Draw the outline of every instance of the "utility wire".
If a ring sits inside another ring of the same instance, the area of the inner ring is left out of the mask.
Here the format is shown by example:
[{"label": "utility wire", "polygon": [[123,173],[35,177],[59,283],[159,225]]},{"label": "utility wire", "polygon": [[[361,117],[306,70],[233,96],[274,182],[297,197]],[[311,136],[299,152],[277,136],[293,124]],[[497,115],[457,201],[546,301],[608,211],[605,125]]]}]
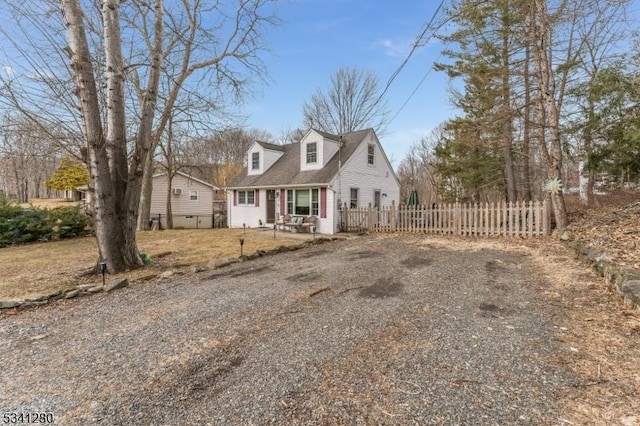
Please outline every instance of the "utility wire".
[{"label": "utility wire", "polygon": [[[391,124],[404,108],[412,98],[419,89],[433,69],[433,68],[429,67],[424,75],[420,81],[398,110],[394,115],[389,121],[389,124]],[[440,54],[436,60],[433,62],[436,62],[441,58],[442,54]]]},{"label": "utility wire", "polygon": [[[441,0],[441,1],[430,20],[427,24],[424,29],[414,42],[410,51],[407,56],[399,67],[395,71],[391,76],[387,82],[385,88],[379,96],[375,103],[377,104],[387,92],[393,82],[404,68],[419,46],[423,44],[423,40],[428,31],[430,30],[437,16],[442,8],[444,4],[445,0]],[[431,33],[424,42],[425,45],[434,35],[436,31],[432,31]]]}]

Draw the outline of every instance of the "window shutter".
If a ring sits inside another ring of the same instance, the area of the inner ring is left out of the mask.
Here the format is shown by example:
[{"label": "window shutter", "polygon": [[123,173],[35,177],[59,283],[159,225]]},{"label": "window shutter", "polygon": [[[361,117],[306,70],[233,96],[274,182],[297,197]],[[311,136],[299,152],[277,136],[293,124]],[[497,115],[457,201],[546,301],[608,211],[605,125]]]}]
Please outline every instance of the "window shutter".
[{"label": "window shutter", "polygon": [[237,190],[234,190],[233,193],[233,205],[236,206],[237,206],[237,199],[238,197]]},{"label": "window shutter", "polygon": [[320,191],[320,217],[322,218],[326,218],[327,216],[327,189],[325,188],[321,188]]},{"label": "window shutter", "polygon": [[259,207],[259,197],[260,191],[258,188],[255,192],[254,197],[255,207]]},{"label": "window shutter", "polygon": [[282,189],[280,191],[280,214],[284,216],[286,214],[285,205],[285,191],[286,190]]}]

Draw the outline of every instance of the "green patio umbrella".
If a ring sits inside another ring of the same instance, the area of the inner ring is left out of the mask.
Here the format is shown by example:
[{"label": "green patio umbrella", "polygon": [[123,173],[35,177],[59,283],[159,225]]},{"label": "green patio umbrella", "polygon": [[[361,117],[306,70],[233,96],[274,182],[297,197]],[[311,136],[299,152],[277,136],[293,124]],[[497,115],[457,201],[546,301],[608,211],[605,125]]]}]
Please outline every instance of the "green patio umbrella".
[{"label": "green patio umbrella", "polygon": [[417,190],[413,189],[412,189],[410,193],[410,195],[407,201],[407,207],[417,207],[419,204],[419,202]]}]

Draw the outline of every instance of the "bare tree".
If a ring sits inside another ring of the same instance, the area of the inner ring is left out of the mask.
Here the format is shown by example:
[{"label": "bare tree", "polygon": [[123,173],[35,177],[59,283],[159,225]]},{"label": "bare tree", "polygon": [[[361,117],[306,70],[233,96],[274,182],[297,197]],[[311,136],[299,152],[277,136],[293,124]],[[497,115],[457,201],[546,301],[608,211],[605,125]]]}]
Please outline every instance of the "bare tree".
[{"label": "bare tree", "polygon": [[343,134],[372,126],[378,135],[384,134],[389,123],[389,116],[386,103],[379,88],[377,77],[370,71],[365,72],[357,68],[344,67],[335,72],[332,76],[328,90],[325,92],[318,88],[309,101],[304,103],[303,110],[303,126],[336,134]]},{"label": "bare tree", "polygon": [[[222,3],[212,3],[198,0],[194,2],[182,2],[172,5],[176,9],[171,12],[163,55],[165,59],[163,66],[164,79],[155,126],[151,134],[152,138],[150,152],[154,152],[171,116],[179,110],[181,115],[189,117],[192,123],[199,120],[201,127],[212,128],[201,124],[207,121],[197,115],[228,115],[225,106],[226,99],[238,102],[249,87],[251,79],[262,78],[267,72],[258,55],[262,46],[262,32],[265,25],[272,25],[278,22],[273,16],[262,15],[262,10],[270,0],[242,0],[235,10],[230,10]],[[154,161],[152,154],[145,159],[143,185],[140,204],[139,228],[143,228],[149,219]],[[216,34],[217,26],[209,27],[213,15],[232,17],[225,21],[221,20],[215,24],[231,26],[225,39]],[[145,95],[139,86],[137,69],[133,68],[130,74],[139,97]],[[144,40],[152,40],[143,24],[145,20],[137,25]],[[202,95],[206,87],[208,95]],[[145,12],[141,7],[141,15]]]},{"label": "bare tree", "polygon": [[[21,29],[27,44],[13,42],[19,57],[29,65],[24,73],[16,77],[5,75],[0,82],[6,90],[1,102],[20,110],[36,124],[64,121],[69,130],[77,133],[71,140],[81,140],[91,176],[92,210],[100,257],[111,273],[143,265],[136,244],[136,230],[144,175],[151,170],[157,144],[177,106],[181,93],[190,92],[195,96],[217,98],[220,93],[241,93],[245,83],[251,81],[242,73],[248,69],[252,76],[260,76],[264,69],[258,55],[261,50],[263,26],[275,23],[272,16],[262,14],[270,0],[243,0],[234,6],[221,2],[176,2],[166,6],[162,0],[82,2],[78,0],[60,0],[58,13],[49,1],[37,2],[3,2],[7,9],[15,12],[16,27]],[[51,59],[39,68],[38,59],[43,40],[51,44]],[[51,101],[51,108],[42,108],[39,101],[42,92],[54,98],[58,91],[61,102]],[[67,33],[59,31],[61,15]],[[33,69],[38,81],[29,80]],[[166,85],[160,83],[163,75],[168,76]]]},{"label": "bare tree", "polygon": [[53,175],[60,155],[55,145],[44,132],[24,117],[14,117],[7,115],[3,119],[0,129],[0,157],[3,161],[2,176],[6,195],[16,199],[19,203],[25,203],[31,198],[40,198],[50,191],[45,187],[45,181]]}]

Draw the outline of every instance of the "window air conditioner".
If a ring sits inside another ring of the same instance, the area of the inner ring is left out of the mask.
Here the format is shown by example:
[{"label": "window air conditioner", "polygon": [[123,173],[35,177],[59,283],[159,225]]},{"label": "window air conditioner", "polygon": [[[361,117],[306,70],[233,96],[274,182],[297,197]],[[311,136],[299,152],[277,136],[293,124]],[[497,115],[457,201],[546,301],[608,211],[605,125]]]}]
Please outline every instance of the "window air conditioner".
[{"label": "window air conditioner", "polygon": [[181,195],[182,191],[182,189],[180,188],[173,188],[173,194],[176,195]]}]

